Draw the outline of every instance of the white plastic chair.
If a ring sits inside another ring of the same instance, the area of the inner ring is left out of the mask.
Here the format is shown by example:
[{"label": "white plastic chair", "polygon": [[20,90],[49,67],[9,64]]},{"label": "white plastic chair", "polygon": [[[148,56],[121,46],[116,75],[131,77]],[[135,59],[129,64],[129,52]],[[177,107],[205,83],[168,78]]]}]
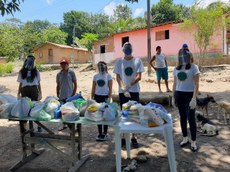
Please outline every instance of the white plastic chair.
[{"label": "white plastic chair", "polygon": [[175,155],[173,138],[172,131],[173,128],[172,119],[171,122],[158,127],[153,127],[151,128],[143,126],[135,122],[127,120],[128,119],[123,119],[119,122],[118,127],[115,128],[115,138],[116,162],[116,166],[117,172],[121,172],[121,134],[125,134],[126,143],[127,157],[131,159],[130,152],[130,134],[133,133],[141,133],[145,134],[154,133],[158,133],[163,135],[166,143],[170,170],[171,172],[175,172],[177,171],[176,166]]}]

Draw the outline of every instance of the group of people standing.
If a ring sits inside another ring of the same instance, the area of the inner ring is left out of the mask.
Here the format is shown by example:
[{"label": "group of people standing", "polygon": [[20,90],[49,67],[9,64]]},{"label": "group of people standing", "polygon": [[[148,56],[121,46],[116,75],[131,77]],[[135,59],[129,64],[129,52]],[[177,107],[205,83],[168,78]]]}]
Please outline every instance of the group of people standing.
[{"label": "group of people standing", "polygon": [[[199,70],[197,65],[193,64],[193,58],[191,53],[189,52],[187,44],[184,44],[182,49],[178,52],[178,62],[173,72],[174,77],[173,90],[170,90],[168,84],[168,68],[166,58],[161,52],[161,46],[156,46],[156,55],[151,59],[150,64],[156,72],[159,90],[159,92],[162,92],[160,85],[161,77],[165,82],[167,92],[173,92],[173,103],[178,107],[180,116],[180,122],[183,135],[183,139],[180,145],[182,147],[188,144],[189,140],[187,134],[187,120],[189,121],[191,136],[191,151],[197,151],[196,138],[196,128],[195,117],[196,97],[198,93],[199,85]],[[119,97],[121,110],[123,104],[131,100],[139,102],[140,85],[139,82],[141,80],[144,67],[140,58],[135,57],[132,55],[133,49],[131,43],[127,42],[123,46],[124,57],[117,60],[113,72],[116,76],[116,80],[119,87]],[[41,99],[40,75],[34,64],[35,57],[29,55],[19,73],[18,80],[19,83],[18,96],[28,97],[36,101]],[[100,61],[97,65],[98,73],[93,76],[91,95],[91,99],[93,99],[99,103],[112,100],[112,88],[113,82],[112,77],[108,72],[108,68],[106,62]],[[57,96],[63,103],[68,98],[76,94],[77,88],[77,79],[75,73],[70,69],[68,60],[64,59],[60,61],[61,71],[57,74],[56,79],[57,86],[56,91]],[[104,141],[108,139],[108,125],[98,125],[98,135],[96,138],[97,141]],[[131,141],[133,147],[135,148],[140,147],[134,134],[132,134]],[[122,145],[125,145],[125,139],[122,137]],[[65,127],[64,123],[62,129],[66,128]],[[155,66],[153,63],[155,60]]]}]

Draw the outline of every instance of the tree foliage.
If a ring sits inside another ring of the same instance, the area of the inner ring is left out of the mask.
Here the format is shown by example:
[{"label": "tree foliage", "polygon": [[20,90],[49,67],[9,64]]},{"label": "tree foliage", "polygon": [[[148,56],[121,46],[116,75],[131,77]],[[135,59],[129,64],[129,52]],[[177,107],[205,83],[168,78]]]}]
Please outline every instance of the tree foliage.
[{"label": "tree foliage", "polygon": [[193,29],[195,26],[195,30],[193,34],[198,47],[200,51],[200,56],[203,57],[205,56],[206,52],[207,49],[210,44],[210,40],[213,35],[215,31],[219,29],[222,30],[226,22],[226,18],[224,16],[224,9],[225,9],[222,3],[216,2],[218,3],[212,4],[206,8],[202,7],[199,3],[196,3],[192,6],[191,11],[191,18],[184,21],[183,28],[188,29]]},{"label": "tree foliage", "polygon": [[173,4],[173,0],[160,0],[157,4],[152,6],[151,10],[152,22],[154,24],[158,24],[165,23],[171,21],[181,20],[181,19],[189,17],[189,8],[188,8],[181,4],[177,5],[175,5]]},{"label": "tree foliage", "polygon": [[14,12],[19,11],[20,11],[19,4],[20,6],[20,2],[24,2],[24,0],[10,0],[12,1],[6,0],[0,0],[0,11],[2,16],[4,16],[6,14],[12,14],[12,16]]},{"label": "tree foliage", "polygon": [[88,49],[90,52],[92,50],[94,41],[97,41],[98,40],[98,36],[99,35],[90,33],[86,33],[82,35],[82,39],[80,39],[80,41],[81,45],[82,45]]},{"label": "tree foliage", "polygon": [[119,20],[123,19],[126,20],[130,18],[132,18],[132,12],[130,8],[126,5],[125,5],[119,4],[121,5],[118,5],[114,11],[114,16],[115,20]]}]

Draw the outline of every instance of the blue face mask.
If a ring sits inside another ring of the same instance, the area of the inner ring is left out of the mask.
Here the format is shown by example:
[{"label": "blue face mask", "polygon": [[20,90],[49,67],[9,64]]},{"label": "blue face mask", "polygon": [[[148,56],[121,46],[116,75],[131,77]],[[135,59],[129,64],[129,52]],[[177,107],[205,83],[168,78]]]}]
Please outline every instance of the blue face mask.
[{"label": "blue face mask", "polygon": [[132,48],[130,47],[128,47],[124,49],[124,54],[127,55],[131,55],[132,53]]}]

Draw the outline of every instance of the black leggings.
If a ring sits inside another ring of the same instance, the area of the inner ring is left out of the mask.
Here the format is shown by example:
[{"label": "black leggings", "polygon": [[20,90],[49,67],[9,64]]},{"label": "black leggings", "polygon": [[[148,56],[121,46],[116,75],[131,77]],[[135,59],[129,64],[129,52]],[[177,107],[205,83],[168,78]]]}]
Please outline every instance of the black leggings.
[{"label": "black leggings", "polygon": [[[108,96],[106,96],[94,95],[94,100],[98,103],[102,103],[106,101],[107,98],[108,100]],[[102,125],[98,125],[98,130],[99,134],[107,134],[108,129],[108,125],[104,125],[103,127],[104,129],[104,133],[102,130]]]},{"label": "black leggings", "polygon": [[196,129],[195,113],[195,109],[190,109],[189,104],[192,98],[193,94],[193,92],[186,92],[176,91],[175,94],[175,101],[178,107],[179,112],[180,116],[180,123],[183,136],[183,137],[187,137],[187,120],[188,120],[190,128],[192,142],[196,140],[196,133],[197,127]]}]

